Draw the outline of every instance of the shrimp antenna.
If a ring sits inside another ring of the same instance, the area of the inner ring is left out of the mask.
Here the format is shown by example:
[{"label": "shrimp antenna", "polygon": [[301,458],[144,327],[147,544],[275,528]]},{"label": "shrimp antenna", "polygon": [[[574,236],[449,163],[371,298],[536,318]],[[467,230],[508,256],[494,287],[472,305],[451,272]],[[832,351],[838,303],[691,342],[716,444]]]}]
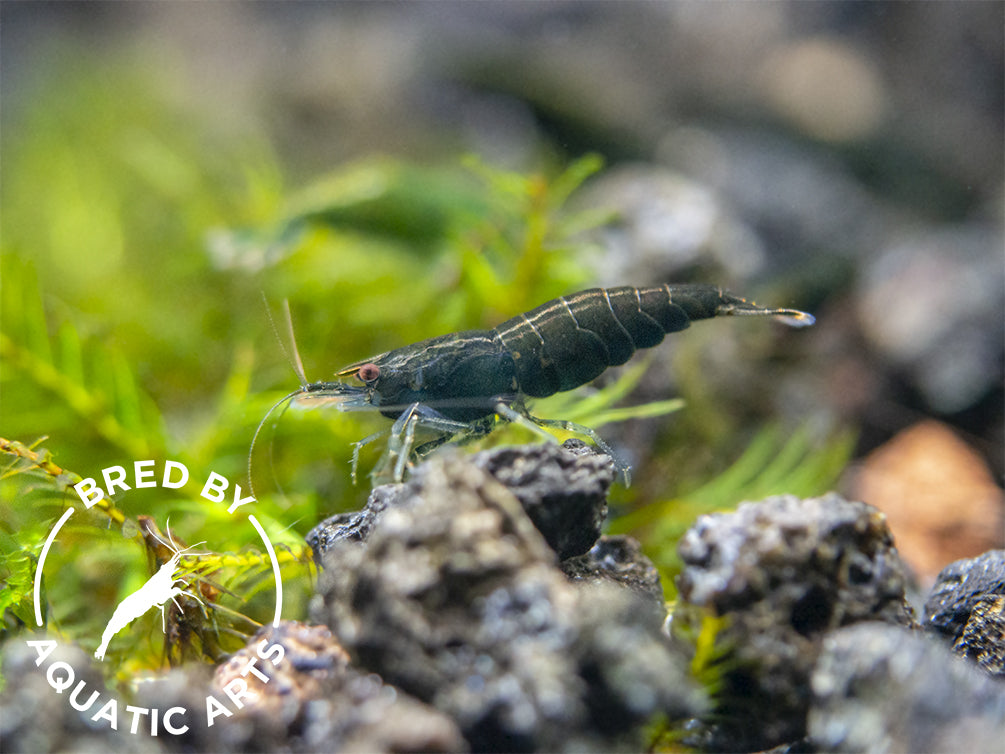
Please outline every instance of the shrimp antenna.
[{"label": "shrimp antenna", "polygon": [[169,517],[166,522],[167,534],[168,539],[166,542],[157,532],[155,522],[151,519],[152,526],[148,527],[147,533],[160,543],[166,547],[173,551],[177,551],[170,530]]},{"label": "shrimp antenna", "polygon": [[[200,545],[205,544],[205,540],[204,540],[183,548],[179,548],[170,544],[167,545],[179,555]],[[169,516],[166,521],[167,536],[170,543],[176,543],[170,530]]]},{"label": "shrimp antenna", "polygon": [[168,535],[169,541],[165,541],[158,533],[156,524],[151,517],[149,521],[145,520],[140,520],[140,527],[144,534],[152,537],[158,542],[174,552],[177,548],[173,546],[171,539],[169,523],[169,517],[166,524],[168,531]]},{"label": "shrimp antenna", "polygon": [[262,294],[270,324],[285,358],[293,369],[303,389],[308,384],[302,360],[296,342],[290,307],[288,299],[283,299],[284,318],[287,331],[287,337],[290,347],[289,351],[287,348],[277,326],[267,299],[263,291]]},{"label": "shrimp antenna", "polygon": [[[249,450],[248,459],[248,479],[250,493],[255,497],[252,468],[253,462],[253,454],[260,434],[266,422],[276,409],[299,394],[305,392],[308,384],[303,363],[296,342],[290,307],[288,299],[283,298],[283,309],[288,341],[291,346],[288,350],[280,333],[267,298],[263,290],[262,295],[269,322],[283,355],[294,371],[300,384],[300,388],[292,392],[275,403],[268,411],[256,428]],[[273,460],[270,443],[270,450],[269,461],[274,474]],[[273,431],[282,415],[282,412],[273,424]]]},{"label": "shrimp antenna", "polygon": [[288,335],[292,351],[294,368],[302,388],[305,387],[308,383],[296,340],[290,307],[288,299],[283,299],[284,316],[287,327]]},{"label": "shrimp antenna", "polygon": [[[249,487],[252,497],[257,497],[254,488],[252,469],[253,454],[260,434],[262,430],[269,418],[279,407],[286,403],[283,410],[272,424],[272,428],[274,429],[282,415],[289,406],[292,399],[304,392],[303,387],[290,393],[274,403],[260,422],[255,431],[249,448],[248,461],[248,477]],[[269,457],[270,467],[272,467],[273,460],[270,446],[270,453]]]}]

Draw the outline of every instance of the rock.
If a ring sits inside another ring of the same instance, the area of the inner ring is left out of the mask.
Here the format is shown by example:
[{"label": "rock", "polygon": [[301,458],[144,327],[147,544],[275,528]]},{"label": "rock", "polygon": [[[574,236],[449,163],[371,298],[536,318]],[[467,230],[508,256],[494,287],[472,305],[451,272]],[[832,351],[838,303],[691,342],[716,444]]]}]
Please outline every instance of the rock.
[{"label": "rock", "polygon": [[655,608],[661,613],[665,612],[665,600],[659,572],[650,560],[641,551],[639,543],[632,538],[624,535],[612,536],[605,535],[585,554],[569,558],[561,562],[560,568],[573,583],[592,583],[605,582],[617,584],[627,588],[652,602]]},{"label": "rock", "polygon": [[562,560],[586,553],[598,539],[607,513],[607,494],[614,479],[614,465],[611,458],[594,450],[581,441],[571,440],[560,446],[550,443],[498,448],[473,455],[472,462],[493,476],[514,494],[534,524]]},{"label": "rock", "polygon": [[[277,626],[268,624],[258,631],[246,646],[216,668],[212,684],[221,693],[230,683],[248,691],[251,697],[245,708],[249,714],[264,715],[289,727],[302,724],[304,711],[310,701],[321,698],[323,683],[345,673],[349,663],[348,653],[336,642],[326,627],[285,620]],[[282,658],[277,658],[276,646],[282,647]],[[248,670],[249,663],[253,663],[254,673]]]},{"label": "rock", "polygon": [[[74,751],[83,753],[116,752],[158,753],[166,751],[164,739],[152,738],[147,735],[130,735],[122,717],[125,713],[124,705],[119,703],[119,730],[113,730],[104,719],[94,723],[91,719],[115,696],[106,687],[100,671],[90,656],[75,646],[58,645],[40,666],[35,666],[39,653],[22,640],[11,640],[3,648],[3,673],[5,684],[0,699],[0,749],[5,752],[25,752],[29,753]],[[76,699],[82,707],[95,691],[100,695],[81,712],[70,706],[68,698],[80,682],[85,683]],[[60,684],[72,679],[72,684],[59,695],[48,682],[46,672],[60,662],[52,677]],[[29,636],[28,640],[43,638]]]},{"label": "rock", "polygon": [[992,550],[972,559],[963,559],[950,564],[941,571],[924,607],[923,622],[926,627],[942,634],[954,641],[960,637],[967,622],[974,603],[981,598],[996,595],[1005,595],[1005,550]]},{"label": "rock", "polygon": [[586,683],[586,702],[589,713],[589,725],[608,736],[625,738],[626,733],[657,715],[679,720],[689,711],[693,713],[707,709],[707,700],[690,676],[684,656],[674,651],[662,631],[663,610],[649,610],[650,604],[642,600],[634,593],[606,582],[579,587],[578,636],[571,650],[577,664],[577,673]]},{"label": "rock", "polygon": [[804,737],[810,674],[816,662],[820,641],[829,630],[860,621],[876,620],[907,626],[913,623],[912,611],[906,601],[904,571],[883,515],[870,506],[833,495],[803,500],[790,496],[773,497],[758,503],[744,503],[733,513],[702,516],[678,545],[685,567],[678,579],[680,598],[669,626],[676,637],[694,636],[715,629],[716,658],[709,661],[710,683],[721,684],[715,700],[717,720],[708,739],[712,749],[755,750],[795,741]]},{"label": "rock", "polygon": [[1005,677],[1005,596],[983,597],[975,603],[963,632],[953,645],[953,649],[957,654],[974,660],[983,669],[996,677]]},{"label": "rock", "polygon": [[924,607],[924,626],[951,642],[956,652],[977,662],[982,668],[996,676],[1005,676],[1005,567],[1005,550],[992,550],[972,559],[960,560],[949,565],[940,573]]},{"label": "rock", "polygon": [[826,638],[811,682],[813,697],[808,718],[809,738],[819,751],[837,752],[920,751],[962,751],[993,754],[1001,753],[1005,732],[1005,688],[953,655],[948,649],[920,634],[897,626],[866,623],[837,630]]},{"label": "rock", "polygon": [[373,527],[377,518],[396,500],[402,486],[397,484],[380,485],[373,489],[363,510],[333,515],[314,527],[306,536],[306,542],[311,548],[315,564],[321,568],[326,551],[336,543],[342,541],[364,541]]},{"label": "rock", "polygon": [[572,585],[556,567],[557,556],[512,494],[478,464],[449,454],[419,467],[391,506],[378,517],[364,544],[345,538],[327,550],[313,608],[314,619],[326,622],[361,666],[449,716],[459,725],[470,747],[475,751],[594,750],[640,746],[639,726],[656,714],[679,718],[701,709],[700,700],[686,678],[686,667],[660,632],[659,616],[641,606],[633,592],[607,585],[584,589]]},{"label": "rock", "polygon": [[[139,701],[164,708],[175,705],[188,709],[190,730],[185,737],[168,739],[172,749],[221,752],[270,751],[310,752],[323,751],[388,752],[430,750],[457,752],[466,749],[459,730],[448,718],[369,673],[349,666],[348,655],[326,627],[287,621],[264,627],[237,653],[217,668],[212,678],[202,678],[197,669],[177,670],[139,690]],[[232,713],[218,715],[209,726],[206,697],[211,694]],[[238,710],[226,691],[228,684],[244,705]],[[251,659],[257,658],[253,671],[246,670]],[[284,648],[279,659],[275,646]],[[258,652],[263,641],[268,645]]]},{"label": "rock", "polygon": [[[606,495],[614,478],[613,460],[576,440],[571,440],[560,446],[550,443],[498,448],[474,454],[470,460],[509,489],[561,560],[588,552],[599,537],[607,511]],[[308,534],[307,540],[320,567],[324,554],[335,542],[344,540],[363,541],[385,509],[400,503],[403,485],[382,485],[373,490],[364,509],[358,512],[339,514],[326,519]]]}]

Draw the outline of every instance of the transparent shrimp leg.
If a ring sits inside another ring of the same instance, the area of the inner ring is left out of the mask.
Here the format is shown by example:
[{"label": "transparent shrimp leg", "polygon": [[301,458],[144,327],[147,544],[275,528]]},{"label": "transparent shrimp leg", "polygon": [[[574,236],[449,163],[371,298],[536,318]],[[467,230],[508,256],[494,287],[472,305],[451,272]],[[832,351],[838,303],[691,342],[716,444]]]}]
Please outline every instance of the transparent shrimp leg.
[{"label": "transparent shrimp leg", "polygon": [[630,484],[630,467],[619,458],[612,449],[593,428],[567,420],[545,419],[531,415],[523,406],[520,411],[507,404],[500,403],[496,406],[496,412],[506,420],[524,427],[554,442],[556,438],[542,428],[551,427],[586,436],[602,451],[611,458],[617,471],[622,478],[623,482],[627,488]]},{"label": "transparent shrimp leg", "polygon": [[372,434],[354,443],[351,462],[351,479],[356,484],[360,453],[363,447],[386,436],[389,436],[388,446],[374,471],[371,475],[377,478],[381,476],[393,458],[395,466],[393,481],[402,481],[404,470],[404,466],[412,450],[416,428],[421,427],[442,433],[441,437],[421,445],[416,451],[422,450],[421,456],[449,440],[457,433],[469,431],[471,425],[447,419],[428,407],[415,402],[395,422],[392,427]]},{"label": "transparent shrimp leg", "polygon": [[351,479],[354,486],[357,481],[357,474],[360,452],[364,446],[389,434],[391,430],[385,429],[370,435],[354,443],[353,447],[351,465]]},{"label": "transparent shrimp leg", "polygon": [[[397,420],[392,428],[392,440],[389,452],[392,458],[396,455],[393,478],[395,482],[400,482],[403,478],[405,465],[414,442],[415,428],[419,420],[418,409],[418,404],[414,404],[407,412]],[[404,418],[404,425],[400,424]]]},{"label": "transparent shrimp leg", "polygon": [[[388,467],[392,469],[392,481],[399,482],[403,479],[405,470],[414,449],[416,429],[420,428],[440,433],[440,437],[422,444],[420,448],[426,453],[460,433],[471,433],[472,424],[449,419],[433,409],[420,403],[413,403],[401,414],[391,427],[389,440],[384,455],[372,474],[375,480],[386,474]],[[372,436],[359,442],[364,443],[375,438]]]}]

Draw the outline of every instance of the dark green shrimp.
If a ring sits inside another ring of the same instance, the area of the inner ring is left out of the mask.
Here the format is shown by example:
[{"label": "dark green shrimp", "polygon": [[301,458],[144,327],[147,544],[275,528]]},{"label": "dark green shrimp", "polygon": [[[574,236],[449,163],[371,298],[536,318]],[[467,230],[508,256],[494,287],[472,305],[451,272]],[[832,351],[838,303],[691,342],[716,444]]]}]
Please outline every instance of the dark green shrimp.
[{"label": "dark green shrimp", "polygon": [[[669,333],[686,329],[692,321],[727,315],[778,316],[792,326],[813,325],[814,317],[798,310],[763,308],[714,286],[695,284],[590,289],[555,299],[488,330],[470,330],[444,335],[399,348],[338,370],[336,377],[356,379],[356,385],[339,382],[306,383],[301,374],[302,388],[284,399],[303,403],[332,402],[342,410],[377,410],[394,421],[382,469],[393,463],[393,479],[400,480],[413,449],[416,428],[421,427],[438,435],[437,439],[418,448],[420,452],[455,438],[483,434],[490,430],[497,417],[534,426],[555,426],[586,435],[613,458],[611,450],[593,430],[570,422],[535,418],[527,412],[524,399],[544,397],[589,383],[609,367],[623,364],[639,349],[655,347]],[[353,473],[354,477],[360,447],[386,434],[382,431],[355,444]],[[627,481],[627,467],[615,461]]]}]

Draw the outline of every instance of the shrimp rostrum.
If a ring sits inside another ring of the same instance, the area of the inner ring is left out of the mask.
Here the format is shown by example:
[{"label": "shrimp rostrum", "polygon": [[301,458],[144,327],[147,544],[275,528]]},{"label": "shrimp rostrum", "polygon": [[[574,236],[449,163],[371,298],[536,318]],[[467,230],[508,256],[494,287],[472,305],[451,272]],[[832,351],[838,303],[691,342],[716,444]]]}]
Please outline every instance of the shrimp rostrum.
[{"label": "shrimp rostrum", "polygon": [[[614,459],[612,451],[592,429],[568,421],[543,419],[529,414],[525,399],[545,397],[589,383],[609,367],[625,364],[637,350],[657,346],[667,333],[683,330],[693,321],[721,316],[776,316],[792,326],[813,325],[814,317],[798,310],[763,308],[712,285],[691,284],[636,287],[594,288],[554,299],[488,330],[470,330],[443,335],[383,353],[340,369],[335,376],[352,382],[306,382],[271,409],[291,400],[302,405],[333,403],[342,411],[375,410],[395,421],[390,429],[365,438],[354,445],[353,464],[354,478],[361,447],[388,434],[387,450],[374,475],[390,471],[396,481],[401,481],[410,456],[422,454],[447,441],[486,434],[499,419],[535,427],[556,427],[584,435]],[[416,430],[434,434],[434,439],[415,447]],[[627,467],[615,460],[627,480]]]}]

